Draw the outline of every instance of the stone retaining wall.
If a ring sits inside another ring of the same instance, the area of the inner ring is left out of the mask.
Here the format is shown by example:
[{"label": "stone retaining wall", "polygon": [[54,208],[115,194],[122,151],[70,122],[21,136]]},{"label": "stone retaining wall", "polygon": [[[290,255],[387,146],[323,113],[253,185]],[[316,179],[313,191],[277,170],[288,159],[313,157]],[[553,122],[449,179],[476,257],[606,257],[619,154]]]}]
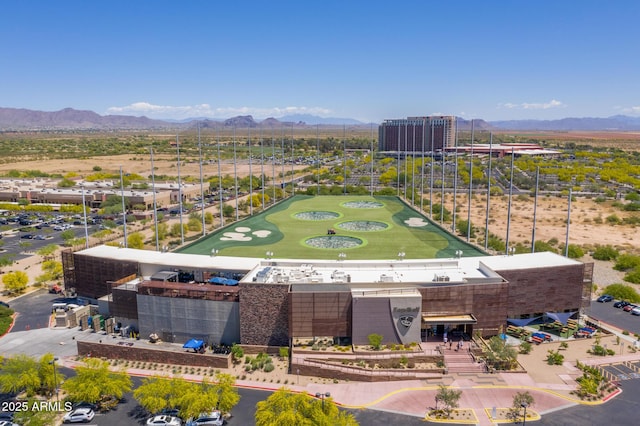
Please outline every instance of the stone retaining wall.
[{"label": "stone retaining wall", "polygon": [[82,356],[87,356],[111,359],[120,359],[165,364],[181,365],[202,367],[223,368],[231,368],[231,355],[210,354],[206,353],[204,354],[185,352],[180,352],[137,346],[135,341],[132,346],[93,342],[77,341],[78,354]]}]

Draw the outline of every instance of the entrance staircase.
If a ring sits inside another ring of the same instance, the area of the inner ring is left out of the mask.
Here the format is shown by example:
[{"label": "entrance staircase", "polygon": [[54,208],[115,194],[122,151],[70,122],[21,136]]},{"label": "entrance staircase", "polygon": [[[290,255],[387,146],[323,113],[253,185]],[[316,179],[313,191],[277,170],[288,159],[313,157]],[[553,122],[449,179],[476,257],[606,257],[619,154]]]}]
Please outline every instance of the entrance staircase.
[{"label": "entrance staircase", "polygon": [[449,374],[454,373],[481,373],[485,372],[485,367],[484,363],[476,362],[470,352],[466,350],[455,351],[454,349],[447,349],[444,350],[444,360],[447,371]]}]

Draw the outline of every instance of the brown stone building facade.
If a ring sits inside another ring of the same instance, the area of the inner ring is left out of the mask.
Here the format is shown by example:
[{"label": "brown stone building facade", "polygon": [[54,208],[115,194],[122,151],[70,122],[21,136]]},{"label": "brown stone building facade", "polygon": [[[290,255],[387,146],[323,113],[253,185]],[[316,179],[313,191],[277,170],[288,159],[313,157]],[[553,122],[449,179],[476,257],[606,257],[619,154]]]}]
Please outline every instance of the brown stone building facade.
[{"label": "brown stone building facade", "polygon": [[[371,333],[383,334],[384,343],[409,343],[422,340],[433,333],[457,332],[471,336],[478,333],[484,336],[496,335],[510,318],[533,318],[549,312],[578,314],[589,302],[593,270],[592,266],[551,253],[537,253],[509,256],[400,261],[337,261],[240,259],[235,262],[229,258],[153,252],[103,247],[66,255],[65,284],[73,283],[84,297],[100,297],[110,293],[110,312],[130,321],[140,330],[173,337],[177,343],[193,334],[215,340],[207,343],[238,343],[263,346],[288,346],[294,339],[333,338],[334,342],[366,344]],[[139,275],[151,275],[164,267],[167,271],[196,272],[190,276],[206,277],[199,282],[149,282]],[[245,271],[237,286],[214,285],[205,279],[209,276],[218,276],[224,271]],[[141,283],[132,292],[123,281],[137,274]],[[272,279],[261,274],[268,262],[274,272]],[[300,273],[303,269],[310,273],[306,276]],[[337,280],[344,275],[349,280]]]}]

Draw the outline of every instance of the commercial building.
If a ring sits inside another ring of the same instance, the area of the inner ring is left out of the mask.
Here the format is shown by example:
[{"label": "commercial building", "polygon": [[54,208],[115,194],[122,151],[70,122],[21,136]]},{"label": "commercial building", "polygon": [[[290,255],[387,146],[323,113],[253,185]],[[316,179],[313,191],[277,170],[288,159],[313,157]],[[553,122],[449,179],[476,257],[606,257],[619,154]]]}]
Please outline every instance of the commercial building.
[{"label": "commercial building", "polygon": [[409,117],[405,119],[389,119],[384,121],[379,127],[378,150],[384,152],[392,151],[397,152],[402,152],[406,155],[414,155],[418,153],[441,151],[446,148],[455,146],[455,130],[456,116],[424,116],[422,117]]},{"label": "commercial building", "polygon": [[212,344],[236,342],[249,345],[286,346],[293,340],[323,336],[345,343],[365,344],[370,333],[382,334],[384,343],[408,343],[423,340],[429,335],[455,331],[469,336],[476,333],[486,336],[496,335],[510,318],[533,318],[546,313],[577,313],[589,304],[593,271],[592,266],[549,252],[513,255],[420,260],[369,260],[365,261],[325,260],[263,259],[156,252],[106,246],[100,246],[73,253],[63,252],[65,286],[75,288],[77,294],[99,304],[102,314],[113,316],[121,326],[137,328],[143,337],[155,333],[165,341],[184,342],[190,338],[201,338]]},{"label": "commercial building", "polygon": [[185,183],[163,182],[154,184],[154,190],[150,188],[137,190],[133,189],[122,190],[111,181],[93,182],[79,182],[76,186],[69,188],[57,188],[57,181],[48,179],[36,179],[32,180],[18,179],[1,179],[0,184],[0,201],[17,203],[21,200],[26,200],[32,204],[49,204],[53,205],[72,204],[79,205],[83,203],[90,208],[100,208],[109,196],[124,197],[127,204],[131,206],[144,206],[146,210],[152,210],[155,202],[157,207],[165,207],[178,203],[181,196],[183,202],[199,197],[201,190],[200,185]]}]

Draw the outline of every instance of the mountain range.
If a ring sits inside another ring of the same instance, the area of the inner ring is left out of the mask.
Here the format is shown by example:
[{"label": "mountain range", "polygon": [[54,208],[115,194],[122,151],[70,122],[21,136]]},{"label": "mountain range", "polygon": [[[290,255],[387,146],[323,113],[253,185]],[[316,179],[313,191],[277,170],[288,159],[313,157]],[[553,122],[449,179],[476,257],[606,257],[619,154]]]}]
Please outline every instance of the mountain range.
[{"label": "mountain range", "polygon": [[[305,114],[255,120],[251,115],[231,117],[225,120],[217,120],[209,118],[194,118],[182,120],[161,120],[125,115],[100,115],[92,111],[66,108],[59,111],[49,112],[35,110],[0,107],[0,131],[85,130],[149,130],[194,128],[198,125],[202,128],[226,128],[230,127],[249,128],[279,128],[284,126],[307,127],[318,126],[329,127],[333,126],[370,127],[375,123],[365,123],[351,118],[326,118]],[[474,118],[474,128],[478,130],[526,130],[551,131],[640,131],[640,117],[616,115],[611,117],[601,118],[596,117],[568,118],[553,120],[523,120],[489,121]],[[470,120],[458,118],[458,129],[467,130],[471,128]]]}]

